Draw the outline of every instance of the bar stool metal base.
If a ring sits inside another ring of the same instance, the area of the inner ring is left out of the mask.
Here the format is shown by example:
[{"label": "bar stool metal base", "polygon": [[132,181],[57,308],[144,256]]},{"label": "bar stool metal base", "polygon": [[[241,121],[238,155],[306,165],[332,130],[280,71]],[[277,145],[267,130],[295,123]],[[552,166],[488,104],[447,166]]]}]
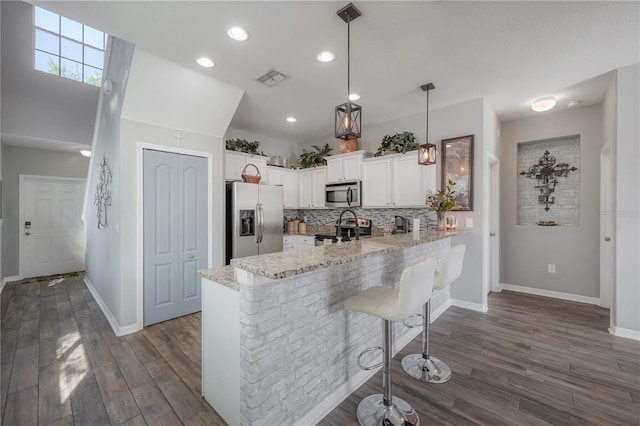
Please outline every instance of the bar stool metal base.
[{"label": "bar stool metal base", "polygon": [[428,383],[443,383],[449,380],[452,374],[451,369],[443,362],[437,358],[431,356],[425,359],[422,354],[411,354],[402,359],[401,364],[403,371],[414,379]]},{"label": "bar stool metal base", "polygon": [[391,406],[383,405],[383,394],[374,394],[363,399],[359,404],[357,410],[358,423],[362,426],[420,426],[420,421],[418,415],[412,407],[405,401],[397,397],[393,397]]}]

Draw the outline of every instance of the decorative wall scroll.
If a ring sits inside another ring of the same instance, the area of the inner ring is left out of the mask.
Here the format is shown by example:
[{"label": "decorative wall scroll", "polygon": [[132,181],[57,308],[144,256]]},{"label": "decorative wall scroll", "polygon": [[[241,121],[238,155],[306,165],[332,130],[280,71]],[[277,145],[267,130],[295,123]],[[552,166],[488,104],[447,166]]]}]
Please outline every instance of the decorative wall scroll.
[{"label": "decorative wall scroll", "polygon": [[551,155],[549,151],[545,151],[542,157],[539,158],[538,163],[531,166],[526,171],[522,171],[520,174],[529,178],[538,180],[535,188],[539,190],[538,203],[546,205],[544,211],[549,211],[549,205],[555,203],[555,196],[553,194],[558,183],[558,177],[567,177],[569,173],[577,170],[577,167],[570,167],[568,163],[556,163],[556,158]]},{"label": "decorative wall scroll", "polygon": [[96,188],[96,195],[95,193],[94,203],[97,207],[98,230],[108,226],[107,212],[112,203],[111,190],[112,180],[113,176],[106,155],[103,155],[103,159],[100,165],[100,170],[99,181]]},{"label": "decorative wall scroll", "polygon": [[450,180],[456,183],[455,189],[456,191],[455,197],[456,207],[452,208],[452,211],[473,211],[473,147],[474,135],[441,140],[442,177],[441,182],[442,189],[446,188],[447,184]]}]

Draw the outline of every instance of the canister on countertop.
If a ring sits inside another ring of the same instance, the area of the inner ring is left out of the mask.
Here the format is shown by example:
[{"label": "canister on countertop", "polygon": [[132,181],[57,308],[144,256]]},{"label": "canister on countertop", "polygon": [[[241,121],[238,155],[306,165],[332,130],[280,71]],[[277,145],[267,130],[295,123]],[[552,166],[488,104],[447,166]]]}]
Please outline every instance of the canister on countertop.
[{"label": "canister on countertop", "polygon": [[295,234],[297,231],[297,222],[291,221],[290,220],[287,224],[287,233],[290,234]]},{"label": "canister on countertop", "polygon": [[297,232],[300,234],[305,234],[307,230],[307,228],[306,230],[307,224],[304,222],[299,222],[297,228]]}]

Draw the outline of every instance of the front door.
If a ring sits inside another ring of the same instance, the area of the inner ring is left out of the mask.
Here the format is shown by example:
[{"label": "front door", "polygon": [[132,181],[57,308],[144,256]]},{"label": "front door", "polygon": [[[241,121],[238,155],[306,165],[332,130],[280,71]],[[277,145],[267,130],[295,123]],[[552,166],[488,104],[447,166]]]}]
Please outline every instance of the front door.
[{"label": "front door", "polygon": [[143,193],[144,305],[144,322],[145,326],[202,310],[200,280],[197,271],[207,267],[208,252],[207,201],[207,158],[151,150],[145,149],[143,157]]},{"label": "front door", "polygon": [[81,217],[85,186],[85,180],[81,179],[47,177],[23,176],[24,213],[19,228],[23,235],[23,267],[22,274],[24,278],[45,276],[84,270],[85,242],[84,224]]}]

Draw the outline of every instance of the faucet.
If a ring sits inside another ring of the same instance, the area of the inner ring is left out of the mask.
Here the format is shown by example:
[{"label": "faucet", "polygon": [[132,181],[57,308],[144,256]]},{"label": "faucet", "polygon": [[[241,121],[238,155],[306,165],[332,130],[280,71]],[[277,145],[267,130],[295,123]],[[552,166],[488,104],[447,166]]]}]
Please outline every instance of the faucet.
[{"label": "faucet", "polygon": [[341,223],[343,216],[346,212],[348,212],[352,213],[355,219],[355,232],[356,240],[359,240],[359,232],[358,219],[356,214],[354,210],[348,209],[344,209],[341,213],[339,217],[338,222],[336,233],[336,237],[341,239],[342,237]]}]

